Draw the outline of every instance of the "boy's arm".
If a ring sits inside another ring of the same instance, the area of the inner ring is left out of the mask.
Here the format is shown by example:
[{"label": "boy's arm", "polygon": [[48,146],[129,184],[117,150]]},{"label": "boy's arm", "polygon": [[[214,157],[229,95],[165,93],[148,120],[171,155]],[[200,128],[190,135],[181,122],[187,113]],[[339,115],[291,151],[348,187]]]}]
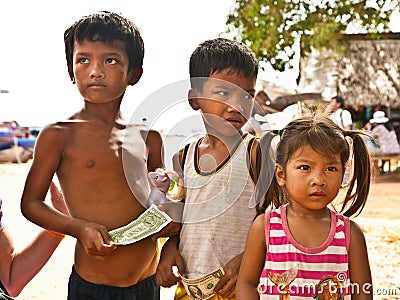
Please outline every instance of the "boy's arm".
[{"label": "boy's arm", "polygon": [[[373,291],[371,274],[366,244],[364,235],[359,226],[354,222],[350,220],[350,231],[351,233],[350,238],[349,261],[349,266],[351,285],[357,287],[353,290],[355,291],[351,298],[354,299],[373,299]],[[359,294],[357,291],[358,288]]]},{"label": "boy's arm", "polygon": [[[146,140],[146,144],[148,152],[148,159],[147,163],[148,171],[152,171],[156,169],[164,166],[164,160],[163,162],[164,152],[162,138],[159,132],[154,130],[149,130],[147,134]],[[160,231],[152,236],[152,239],[155,240],[161,237],[167,237],[176,236],[180,231],[181,223],[180,225],[181,215],[181,205],[170,205],[159,205],[159,209],[165,211],[174,221],[169,224]],[[177,208],[180,212],[175,212]]]},{"label": "boy's arm", "polygon": [[32,222],[44,228],[54,231],[70,235],[78,239],[83,245],[87,253],[94,256],[101,257],[107,255],[113,251],[117,246],[112,243],[106,227],[100,224],[85,221],[80,219],[72,218],[59,212],[48,205],[44,201],[53,176],[56,171],[64,150],[65,146],[69,139],[68,130],[64,127],[60,125],[49,125],[42,129],[35,144],[35,152],[33,162],[27,177],[21,201],[21,210],[23,215]]},{"label": "boy's arm", "polygon": [[[181,223],[179,223],[179,230],[176,236],[170,237],[166,243],[164,244],[161,252],[160,259],[157,269],[156,275],[159,285],[165,287],[169,287],[176,284],[181,278],[175,276],[172,269],[173,266],[177,266],[179,274],[185,274],[185,268],[184,261],[179,251],[179,235],[181,227]],[[184,149],[181,149],[179,152],[175,153],[172,159],[173,168],[183,179],[182,167],[181,163],[183,158]],[[183,211],[183,199],[181,204],[179,203],[181,211]]]},{"label": "boy's arm", "polygon": [[147,152],[147,170],[149,171],[153,171],[157,169],[158,168],[162,168],[164,167],[164,163],[163,159],[164,155],[164,150],[163,145],[162,138],[159,132],[154,130],[150,130],[148,131],[147,132],[147,136],[145,142],[146,142]]},{"label": "boy's arm", "polygon": [[59,164],[68,135],[64,127],[56,125],[49,125],[42,129],[36,141],[34,157],[31,167],[27,176],[21,202],[21,210],[23,215],[32,222],[44,228],[59,232],[71,234],[73,232],[66,232],[66,227],[70,218],[48,206],[44,201],[51,182]]},{"label": "boy's arm", "polygon": [[222,297],[230,299],[235,297],[235,288],[238,276],[240,266],[243,258],[244,252],[243,252],[233,258],[223,267],[225,274],[217,284],[214,289],[215,293]]},{"label": "boy's arm", "polygon": [[241,264],[236,284],[236,289],[235,291],[237,300],[243,299],[244,300],[259,299],[258,286],[260,277],[264,266],[266,254],[266,248],[264,226],[264,214],[260,214],[255,220],[251,226],[249,232],[246,243],[246,247],[244,253]]},{"label": "boy's arm", "polygon": [[158,266],[157,267],[156,275],[157,281],[160,286],[166,287],[170,287],[176,284],[181,278],[174,275],[173,271],[173,266],[177,267],[179,274],[185,274],[185,264],[183,259],[178,249],[179,241],[179,236],[175,236],[169,238],[165,244],[163,245]]}]

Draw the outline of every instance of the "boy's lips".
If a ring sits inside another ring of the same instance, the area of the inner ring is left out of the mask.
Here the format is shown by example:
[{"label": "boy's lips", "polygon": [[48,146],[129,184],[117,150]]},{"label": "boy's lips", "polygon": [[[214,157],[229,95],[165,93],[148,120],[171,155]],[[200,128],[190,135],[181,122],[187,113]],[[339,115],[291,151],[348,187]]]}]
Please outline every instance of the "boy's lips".
[{"label": "boy's lips", "polygon": [[230,123],[234,126],[236,127],[237,126],[242,124],[242,119],[238,117],[238,118],[233,117],[231,118],[226,118],[225,121]]},{"label": "boy's lips", "polygon": [[88,84],[88,87],[95,88],[105,88],[106,86],[106,85],[101,83],[95,82]]}]

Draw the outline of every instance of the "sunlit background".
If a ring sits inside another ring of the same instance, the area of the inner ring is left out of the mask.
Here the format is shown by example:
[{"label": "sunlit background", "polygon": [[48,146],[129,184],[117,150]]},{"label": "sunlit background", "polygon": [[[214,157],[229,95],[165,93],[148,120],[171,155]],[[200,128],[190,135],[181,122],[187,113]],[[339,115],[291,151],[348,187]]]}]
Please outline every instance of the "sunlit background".
[{"label": "sunlit background", "polygon": [[[175,82],[188,79],[188,62],[191,53],[198,44],[207,39],[214,38],[226,30],[226,18],[234,4],[234,0],[170,1],[125,1],[121,0],[109,1],[25,1],[0,1],[0,90],[7,93],[0,93],[0,120],[17,120],[22,126],[42,126],[48,123],[64,119],[81,108],[83,102],[75,86],[70,83],[65,62],[63,36],[65,29],[82,16],[100,10],[109,10],[121,13],[134,21],[141,31],[145,44],[144,74],[137,85],[128,89],[121,108],[124,115],[129,119],[139,104],[156,91]],[[266,66],[266,70],[260,72],[259,78],[277,83],[289,89],[296,89],[297,68],[281,74]],[[392,18],[391,30],[395,32],[400,31],[399,13],[395,13]],[[178,116],[192,113],[188,105],[182,103]],[[164,126],[158,121],[159,128]],[[156,102],[153,109],[157,109]]]},{"label": "sunlit background", "polygon": [[[137,106],[152,93],[165,86],[178,81],[188,79],[188,62],[191,53],[199,43],[207,39],[214,38],[226,30],[225,24],[226,18],[234,2],[233,0],[171,1],[73,1],[1,1],[0,6],[0,89],[9,93],[0,93],[0,120],[17,120],[22,126],[42,126],[48,123],[64,119],[82,107],[83,102],[75,86],[71,84],[67,72],[64,50],[63,33],[70,25],[82,16],[100,10],[108,10],[118,12],[133,20],[141,31],[145,44],[144,74],[137,85],[128,89],[121,108],[124,115],[129,118]],[[287,73],[282,80],[272,69],[259,76],[271,80],[280,81],[284,85],[295,85],[296,70]],[[190,107],[183,105],[183,115]],[[156,102],[153,109],[157,109]]]}]

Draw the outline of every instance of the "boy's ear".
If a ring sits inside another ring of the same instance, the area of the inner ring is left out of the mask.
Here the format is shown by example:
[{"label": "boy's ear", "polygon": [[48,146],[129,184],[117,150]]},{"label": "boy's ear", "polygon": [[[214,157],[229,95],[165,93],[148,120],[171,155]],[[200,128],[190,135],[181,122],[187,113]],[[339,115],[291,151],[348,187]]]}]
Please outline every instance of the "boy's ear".
[{"label": "boy's ear", "polygon": [[138,68],[130,71],[130,78],[128,84],[132,86],[136,84],[140,79],[143,73],[143,69],[142,68]]},{"label": "boy's ear", "polygon": [[191,88],[188,93],[188,99],[189,103],[193,110],[198,110],[200,109],[199,102],[200,92],[196,89]]},{"label": "boy's ear", "polygon": [[279,164],[276,164],[275,169],[275,175],[277,182],[279,186],[285,186],[286,182],[285,174],[283,166]]}]

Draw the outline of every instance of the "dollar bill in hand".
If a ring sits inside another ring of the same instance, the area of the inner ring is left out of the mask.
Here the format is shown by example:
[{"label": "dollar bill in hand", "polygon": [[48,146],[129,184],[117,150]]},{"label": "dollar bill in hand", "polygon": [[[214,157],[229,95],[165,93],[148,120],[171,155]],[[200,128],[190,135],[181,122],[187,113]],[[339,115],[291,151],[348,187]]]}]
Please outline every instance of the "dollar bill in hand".
[{"label": "dollar bill in hand", "polygon": [[113,230],[109,231],[109,233],[113,242],[118,245],[125,245],[134,243],[150,236],[158,232],[173,220],[164,212],[159,210],[156,205],[152,205],[136,219],[124,226]]},{"label": "dollar bill in hand", "polygon": [[184,277],[180,275],[182,283],[188,295],[191,300],[203,300],[208,299],[214,296],[214,288],[219,281],[225,273],[222,267],[221,267],[199,278],[193,279],[189,279]]}]

